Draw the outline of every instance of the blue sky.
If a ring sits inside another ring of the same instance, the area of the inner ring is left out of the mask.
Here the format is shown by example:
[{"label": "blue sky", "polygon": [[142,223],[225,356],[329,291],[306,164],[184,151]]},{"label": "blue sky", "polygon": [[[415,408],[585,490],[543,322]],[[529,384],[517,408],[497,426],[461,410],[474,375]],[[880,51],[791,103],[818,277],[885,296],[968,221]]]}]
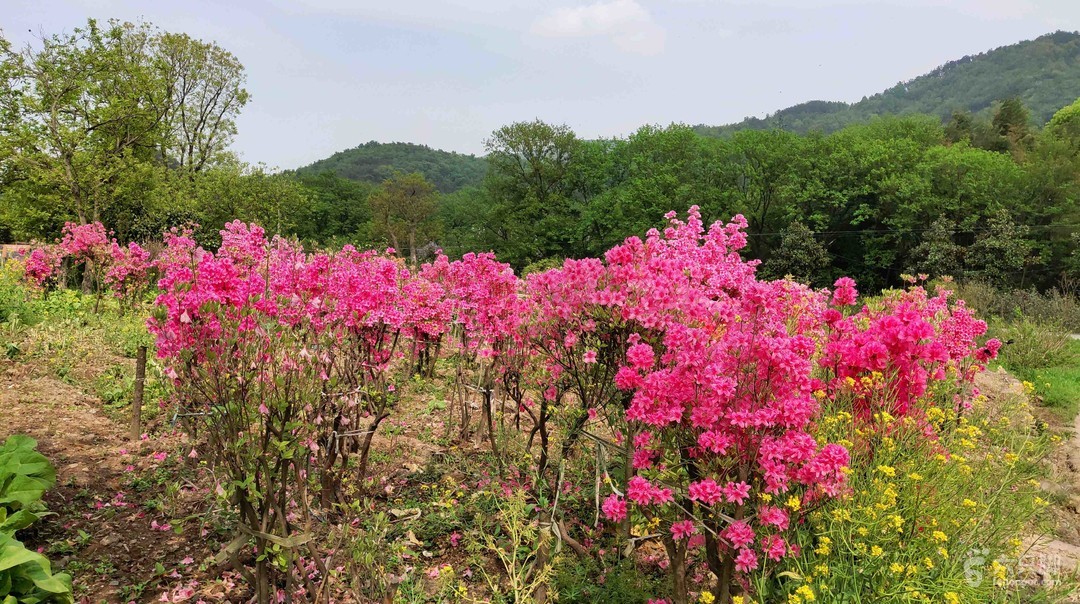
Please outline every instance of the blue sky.
[{"label": "blue sky", "polygon": [[145,19],[162,28],[212,40],[236,54],[247,69],[252,101],[241,115],[235,148],[245,161],[290,169],[370,140],[415,142],[466,153],[482,153],[484,137],[503,124],[536,118],[568,125],[583,137],[624,135],[647,123],[725,124],[813,99],[855,101],[951,60],[1060,29],[1080,31],[1080,1],[1068,0],[554,0],[539,2],[516,0],[349,0],[267,1],[4,0],[0,21],[5,36],[22,45],[33,40],[31,33],[69,31],[91,18]]}]

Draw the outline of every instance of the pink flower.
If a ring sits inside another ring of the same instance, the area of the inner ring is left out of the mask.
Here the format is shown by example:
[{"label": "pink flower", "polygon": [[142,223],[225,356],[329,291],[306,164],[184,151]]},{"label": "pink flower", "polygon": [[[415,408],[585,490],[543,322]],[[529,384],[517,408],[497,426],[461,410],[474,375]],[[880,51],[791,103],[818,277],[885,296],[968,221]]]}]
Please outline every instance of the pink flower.
[{"label": "pink flower", "polygon": [[652,367],[654,360],[654,352],[652,347],[644,343],[638,343],[630,346],[627,350],[627,360],[634,369],[641,370],[645,370]]},{"label": "pink flower", "polygon": [[782,531],[787,530],[789,523],[789,517],[787,512],[781,508],[770,506],[762,506],[758,513],[758,520],[762,525],[773,526]]},{"label": "pink flower", "polygon": [[597,351],[589,349],[584,352],[583,357],[583,362],[586,364],[595,364],[597,361]]},{"label": "pink flower", "polygon": [[672,523],[670,530],[675,540],[680,540],[689,537],[695,533],[696,531],[693,521],[689,520],[683,520]]},{"label": "pink flower", "polygon": [[745,521],[736,521],[731,523],[721,532],[721,536],[733,547],[738,548],[754,542],[754,532]]},{"label": "pink flower", "polygon": [[855,281],[848,277],[840,277],[834,284],[834,290],[832,304],[839,306],[844,306],[854,304],[857,298],[857,291],[855,287]]},{"label": "pink flower", "polygon": [[622,521],[627,515],[627,506],[626,501],[619,496],[613,493],[606,498],[602,505],[602,510],[607,518],[616,522]]},{"label": "pink flower", "polygon": [[727,502],[739,504],[743,504],[745,500],[749,495],[750,489],[750,485],[744,482],[735,483],[729,482],[722,488],[724,497]]},{"label": "pink flower", "polygon": [[747,548],[741,548],[737,556],[735,567],[738,572],[748,572],[754,570],[758,567],[758,560],[754,551]]},{"label": "pink flower", "polygon": [[787,546],[784,539],[775,535],[766,536],[762,541],[762,547],[767,559],[774,561],[782,559],[787,551]]},{"label": "pink flower", "polygon": [[723,490],[711,479],[706,479],[689,484],[688,494],[690,499],[701,503],[705,505],[712,505],[720,501],[723,496]]}]

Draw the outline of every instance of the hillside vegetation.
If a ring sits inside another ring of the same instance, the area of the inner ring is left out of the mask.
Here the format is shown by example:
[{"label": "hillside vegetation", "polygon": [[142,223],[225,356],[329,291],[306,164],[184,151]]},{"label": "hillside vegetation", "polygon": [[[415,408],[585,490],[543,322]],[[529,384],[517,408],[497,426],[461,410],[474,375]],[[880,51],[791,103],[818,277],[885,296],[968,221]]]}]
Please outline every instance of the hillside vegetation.
[{"label": "hillside vegetation", "polygon": [[338,152],[329,157],[297,170],[301,175],[330,171],[343,178],[379,184],[397,171],[405,173],[420,172],[433,182],[440,192],[447,193],[469,186],[477,185],[482,181],[487,170],[487,161],[479,157],[434,149],[424,145],[403,142],[385,143],[371,141],[354,148]]},{"label": "hillside vegetation", "polygon": [[986,112],[1002,99],[1019,98],[1030,111],[1032,120],[1039,125],[1045,124],[1057,109],[1074,100],[1080,87],[1080,33],[1059,31],[1041,37],[951,61],[924,75],[898,83],[893,87],[855,103],[814,100],[783,109],[763,118],[749,117],[738,123],[720,126],[697,125],[694,130],[706,136],[723,136],[738,130],[776,128],[803,133],[814,131],[830,132],[883,115],[926,114],[947,118],[955,111]]}]

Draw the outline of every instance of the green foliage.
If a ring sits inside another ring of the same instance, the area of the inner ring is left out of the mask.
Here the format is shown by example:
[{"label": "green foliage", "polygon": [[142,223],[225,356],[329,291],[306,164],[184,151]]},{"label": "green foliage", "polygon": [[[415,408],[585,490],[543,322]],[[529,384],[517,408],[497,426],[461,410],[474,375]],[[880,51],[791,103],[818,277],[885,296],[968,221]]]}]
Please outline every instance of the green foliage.
[{"label": "green foliage", "polygon": [[[1076,417],[1080,404],[1080,365],[1075,362],[1062,366],[1057,366],[1031,371],[1017,371],[1018,374],[1032,384],[1035,392],[1041,400],[1042,404],[1058,413],[1064,421],[1068,421]],[[1075,341],[1071,343],[1074,349],[1072,354],[1074,358],[1080,356],[1080,346]]]},{"label": "green foliage", "polygon": [[354,148],[336,153],[330,157],[313,163],[296,171],[297,176],[301,179],[328,171],[350,180],[377,184],[393,176],[395,172],[409,173],[416,172],[422,173],[441,193],[450,193],[469,186],[475,186],[481,183],[487,171],[487,162],[478,157],[433,149],[427,146],[408,143],[380,143],[372,141]]},{"label": "green foliage", "polygon": [[28,511],[39,501],[46,490],[55,484],[55,470],[46,458],[35,450],[37,442],[25,435],[12,435],[0,449],[0,505],[10,513],[21,511]]},{"label": "green foliage", "polygon": [[1012,370],[1025,374],[1034,370],[1073,364],[1078,360],[1070,335],[1059,323],[1038,321],[1025,316],[1013,321],[1007,322],[996,321],[993,325],[993,334],[1005,343],[999,354],[999,360]]},{"label": "green foliage", "polygon": [[520,267],[543,258],[561,255],[579,255],[584,252],[579,238],[574,235],[581,218],[581,207],[575,196],[576,160],[583,144],[567,126],[548,124],[537,120],[511,124],[496,130],[485,143],[489,169],[484,185],[488,202],[481,218],[487,225],[480,235],[481,249],[488,247],[499,252],[501,260]]},{"label": "green foliage", "polygon": [[[724,126],[696,125],[695,130],[707,136],[724,136],[743,129],[766,130],[776,128],[798,132],[820,131],[832,132],[852,124],[865,122],[882,115],[928,114],[945,120],[956,110],[975,113],[991,111],[996,101],[1014,97],[1030,110],[1032,118],[1040,124],[1045,123],[1061,106],[1072,101],[1080,87],[1080,70],[1076,69],[1080,46],[1080,33],[1059,31],[1048,35],[949,62],[922,76],[897,84],[889,89],[851,104],[839,102],[811,101],[780,110],[763,119],[751,117],[738,123]],[[1015,125],[1016,121],[1011,118],[1007,122]],[[1010,110],[1009,115],[1020,117]]]},{"label": "green foliage", "polygon": [[368,199],[372,215],[371,227],[373,236],[389,244],[401,253],[407,251],[413,265],[417,265],[418,247],[427,243],[437,230],[437,215],[438,193],[434,185],[418,172],[408,174],[396,173],[385,181]]},{"label": "green foliage", "polygon": [[990,218],[985,232],[981,233],[966,254],[966,262],[970,276],[1001,288],[1006,288],[1017,279],[1023,287],[1022,277],[1025,269],[1035,262],[1032,252],[1033,245],[1028,238],[1031,230],[1025,225],[1017,224],[1007,212],[1003,210]]},{"label": "green foliage", "polygon": [[763,265],[763,274],[775,278],[782,278],[789,275],[801,282],[812,283],[814,278],[827,273],[830,263],[828,252],[815,237],[813,232],[801,222],[794,222],[781,232],[780,246]]},{"label": "green foliage", "polygon": [[[979,396],[970,412],[957,418],[947,383],[937,383],[937,403],[926,406],[926,419],[942,436],[929,442],[910,416],[899,421],[879,412],[872,423],[889,426],[888,435],[866,448],[853,450],[853,473],[849,475],[850,494],[810,512],[807,530],[799,532],[800,555],[782,560],[775,574],[754,579],[761,601],[788,601],[793,594],[802,602],[846,604],[871,601],[896,602],[1014,602],[1016,594],[1005,585],[1009,572],[1033,571],[1020,563],[1025,551],[1021,536],[1032,530],[1031,520],[1042,517],[1048,502],[1040,498],[1039,480],[1046,472],[1044,461],[1058,438],[1043,431],[1032,414],[1027,394],[1017,394],[992,401]],[[850,416],[841,411],[824,419],[821,430],[833,438],[843,438],[851,432]],[[1060,580],[1066,568],[1049,570]]]},{"label": "green foliage", "polygon": [[42,508],[41,498],[45,491],[55,484],[55,470],[46,458],[35,450],[36,441],[26,435],[15,435],[8,438],[0,450],[0,602],[6,604],[69,603],[73,602],[71,577],[63,573],[53,574],[48,558],[29,550],[15,538],[15,532],[28,526],[40,518]]},{"label": "green foliage", "polygon": [[922,236],[922,241],[912,250],[913,266],[909,272],[916,274],[921,273],[936,277],[945,276],[955,276],[960,274],[962,260],[963,248],[954,242],[955,223],[944,216],[934,221],[931,226]]},{"label": "green foliage", "polygon": [[534,601],[534,593],[548,582],[553,570],[544,558],[553,538],[549,529],[543,530],[537,525],[532,513],[533,505],[526,501],[524,493],[516,489],[510,496],[496,499],[498,524],[493,531],[483,533],[483,543],[488,553],[493,555],[500,563],[505,573],[502,581],[482,569],[489,588],[496,601],[517,604]]},{"label": "green foliage", "polygon": [[222,160],[235,132],[235,117],[248,100],[243,68],[233,55],[211,43],[159,30],[147,23],[126,23],[114,20],[102,25],[91,18],[84,27],[44,38],[40,45],[14,50],[7,41],[0,42],[0,94],[5,106],[0,115],[0,155],[5,161],[0,183],[6,184],[0,217],[12,236],[23,238],[53,236],[66,219],[83,223],[100,219],[126,239],[133,228],[132,219],[155,208],[155,195],[167,173],[177,173],[189,180]]},{"label": "green foliage", "polygon": [[297,229],[296,233],[299,239],[331,244],[356,239],[366,239],[366,234],[361,232],[371,219],[371,211],[368,200],[374,188],[370,183],[351,180],[341,177],[330,171],[316,172],[303,171],[295,174],[295,179],[303,188],[310,201],[307,224]]},{"label": "green foliage", "polygon": [[621,604],[625,602],[644,602],[654,598],[657,593],[663,593],[667,585],[661,577],[643,572],[636,567],[633,560],[624,559],[602,572],[596,559],[566,556],[556,558],[555,573],[552,579],[553,589],[558,596],[558,601],[570,604]]}]

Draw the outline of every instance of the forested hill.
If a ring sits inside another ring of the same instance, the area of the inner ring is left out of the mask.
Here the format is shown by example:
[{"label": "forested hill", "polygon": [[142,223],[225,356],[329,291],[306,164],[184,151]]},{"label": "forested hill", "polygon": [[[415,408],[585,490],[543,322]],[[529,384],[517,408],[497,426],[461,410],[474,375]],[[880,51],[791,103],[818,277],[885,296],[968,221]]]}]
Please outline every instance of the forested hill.
[{"label": "forested hill", "polygon": [[987,111],[995,101],[1008,98],[1019,98],[1030,112],[1032,120],[1040,126],[1046,123],[1057,110],[1073,101],[1080,90],[1080,33],[1059,31],[1041,37],[952,61],[928,73],[852,104],[817,100],[796,105],[779,111],[763,119],[751,117],[738,123],[721,126],[698,125],[694,129],[705,136],[721,136],[737,130],[778,128],[803,133],[815,130],[829,132],[885,114],[927,114],[947,117],[957,110],[978,113]]},{"label": "forested hill", "polygon": [[487,170],[487,162],[480,157],[433,149],[425,145],[398,142],[392,143],[381,143],[372,141],[351,149],[341,151],[298,170],[301,175],[328,171],[352,180],[379,183],[393,175],[396,170],[405,173],[420,172],[442,192],[447,193],[466,187],[480,184]]}]

